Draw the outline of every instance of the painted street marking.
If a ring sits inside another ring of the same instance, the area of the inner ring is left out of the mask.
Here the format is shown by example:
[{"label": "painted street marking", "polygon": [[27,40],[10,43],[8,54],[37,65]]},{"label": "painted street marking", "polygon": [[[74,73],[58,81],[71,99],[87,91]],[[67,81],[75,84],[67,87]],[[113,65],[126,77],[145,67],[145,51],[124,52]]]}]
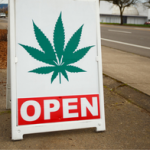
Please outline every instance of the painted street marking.
[{"label": "painted street marking", "polygon": [[142,28],[135,28],[133,29],[141,30],[145,30],[150,31],[150,29]]},{"label": "painted street marking", "polygon": [[120,41],[116,41],[108,39],[101,38],[101,40],[112,42],[120,44],[122,44],[135,47],[147,49],[150,49],[150,47],[147,47],[133,44],[121,42]]},{"label": "painted street marking", "polygon": [[108,31],[115,32],[120,32],[125,33],[129,33],[129,34],[133,32],[124,31],[112,30],[109,29]]}]

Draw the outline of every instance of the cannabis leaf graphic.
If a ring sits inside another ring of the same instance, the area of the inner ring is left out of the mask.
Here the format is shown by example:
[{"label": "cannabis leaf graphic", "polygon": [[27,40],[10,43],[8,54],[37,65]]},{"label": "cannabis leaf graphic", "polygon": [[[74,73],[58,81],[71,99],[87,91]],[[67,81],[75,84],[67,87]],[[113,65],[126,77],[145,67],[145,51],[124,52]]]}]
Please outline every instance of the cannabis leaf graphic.
[{"label": "cannabis leaf graphic", "polygon": [[86,54],[94,45],[77,50],[76,50],[79,44],[82,32],[83,25],[74,33],[68,42],[66,46],[65,45],[65,33],[62,20],[62,14],[60,13],[59,17],[56,23],[53,35],[53,37],[54,49],[51,43],[41,30],[39,29],[33,21],[33,26],[36,39],[43,51],[41,51],[35,48],[26,45],[20,44],[19,45],[23,47],[33,58],[44,63],[48,64],[50,66],[37,68],[35,69],[28,72],[30,72],[40,74],[48,74],[52,72],[53,72],[51,79],[51,83],[53,82],[55,78],[59,75],[59,81],[61,84],[61,74],[69,81],[67,73],[67,71],[72,73],[85,72],[87,72],[86,71],[78,67],[70,65],[78,61],[83,58]]}]

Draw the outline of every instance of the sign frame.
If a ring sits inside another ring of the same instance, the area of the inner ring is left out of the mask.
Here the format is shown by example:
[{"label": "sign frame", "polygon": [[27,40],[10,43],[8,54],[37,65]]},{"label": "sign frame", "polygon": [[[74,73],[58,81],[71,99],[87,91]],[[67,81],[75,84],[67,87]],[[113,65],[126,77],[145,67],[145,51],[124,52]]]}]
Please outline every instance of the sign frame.
[{"label": "sign frame", "polygon": [[103,131],[106,129],[105,124],[104,100],[103,89],[103,85],[102,66],[102,60],[101,47],[100,28],[99,8],[99,0],[77,0],[80,1],[91,1],[96,3],[96,10],[97,14],[96,19],[97,42],[98,51],[97,49],[98,56],[95,58],[98,64],[99,84],[98,82],[99,88],[100,108],[101,119],[97,119],[89,120],[77,121],[61,122],[57,123],[37,124],[36,125],[20,126],[17,125],[17,98],[17,86],[16,81],[17,83],[16,68],[17,59],[16,54],[16,38],[15,30],[16,32],[15,23],[16,23],[15,18],[15,5],[16,1],[14,0],[9,0],[9,15],[10,13],[9,20],[10,24],[9,29],[10,36],[9,40],[10,46],[10,64],[11,84],[10,82],[11,88],[11,122],[12,140],[19,140],[23,139],[23,135],[26,134],[38,133],[56,131],[68,130],[77,129],[87,128],[96,127],[96,131]]}]

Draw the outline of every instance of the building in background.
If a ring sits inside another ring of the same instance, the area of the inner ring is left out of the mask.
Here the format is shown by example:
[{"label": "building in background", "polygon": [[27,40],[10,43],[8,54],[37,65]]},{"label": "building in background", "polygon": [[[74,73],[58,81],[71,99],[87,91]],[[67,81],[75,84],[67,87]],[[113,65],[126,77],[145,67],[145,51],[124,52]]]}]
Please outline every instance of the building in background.
[{"label": "building in background", "polygon": [[5,18],[8,14],[8,4],[0,4],[0,17],[1,17]]},{"label": "building in background", "polygon": [[8,0],[0,0],[0,13],[1,13],[0,17],[6,17],[8,14]]},{"label": "building in background", "polygon": [[[147,21],[150,20],[150,9],[148,9],[141,4],[140,3],[135,6],[126,7],[123,14],[123,23],[126,24],[143,24]],[[114,5],[111,3],[105,1],[101,1],[100,4],[100,22],[111,23],[120,23],[120,11],[118,6]]]}]

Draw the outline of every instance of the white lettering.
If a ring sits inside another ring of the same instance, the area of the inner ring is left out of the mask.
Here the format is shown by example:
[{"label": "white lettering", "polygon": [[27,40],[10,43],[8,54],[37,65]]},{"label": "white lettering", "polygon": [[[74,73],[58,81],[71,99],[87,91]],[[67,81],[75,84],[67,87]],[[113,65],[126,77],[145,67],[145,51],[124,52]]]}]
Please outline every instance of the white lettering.
[{"label": "white lettering", "polygon": [[63,99],[63,118],[69,118],[78,117],[78,113],[69,113],[69,110],[72,110],[77,109],[77,105],[73,105],[69,106],[69,103],[72,103],[77,102],[77,98],[71,98],[69,99]]},{"label": "white lettering", "polygon": [[[22,104],[21,109],[21,114],[22,118],[26,121],[33,121],[37,120],[40,116],[41,112],[41,108],[38,102],[37,102],[33,100],[29,100],[31,101],[27,101]],[[35,111],[33,116],[30,116],[27,114],[27,110],[28,106],[29,106],[32,105],[34,107]]]},{"label": "white lettering", "polygon": [[97,101],[97,97],[93,97],[92,100],[92,105],[94,106],[91,106],[91,105],[87,99],[85,98],[81,98],[81,115],[82,117],[86,117],[87,116],[87,112],[86,108],[88,108],[88,109],[91,113],[93,116],[97,116],[98,114],[98,108]]},{"label": "white lettering", "polygon": [[[53,100],[55,99],[51,100],[44,100],[44,119],[47,120],[51,118],[50,115],[51,112],[55,112],[56,111],[60,108],[60,104],[58,100]],[[50,104],[53,104],[55,106],[51,108],[50,108]]]}]

